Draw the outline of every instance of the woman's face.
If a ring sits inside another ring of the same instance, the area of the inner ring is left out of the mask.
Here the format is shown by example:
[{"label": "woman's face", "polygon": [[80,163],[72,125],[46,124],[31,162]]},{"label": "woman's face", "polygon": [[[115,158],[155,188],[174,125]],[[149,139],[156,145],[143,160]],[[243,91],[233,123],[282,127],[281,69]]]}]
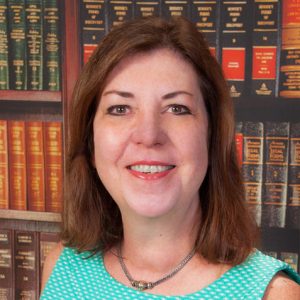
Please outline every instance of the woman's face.
[{"label": "woman's face", "polygon": [[160,49],[144,54],[138,54],[125,59],[118,64],[109,76],[100,99],[93,125],[94,133],[94,162],[101,180],[119,207],[122,214],[132,214],[144,217],[156,218],[175,213],[182,213],[187,214],[189,210],[196,211],[199,207],[199,196],[198,191],[207,171],[208,159],[207,141],[208,121],[203,99],[198,83],[198,77],[192,66],[172,50]]}]

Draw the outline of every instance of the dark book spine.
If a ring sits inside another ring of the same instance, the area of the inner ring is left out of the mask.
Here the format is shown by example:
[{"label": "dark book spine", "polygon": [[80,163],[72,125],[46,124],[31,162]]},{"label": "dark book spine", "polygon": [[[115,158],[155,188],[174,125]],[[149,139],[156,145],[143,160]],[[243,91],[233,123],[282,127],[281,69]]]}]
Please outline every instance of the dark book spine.
[{"label": "dark book spine", "polygon": [[289,141],[289,123],[285,122],[265,122],[265,176],[264,181],[263,204],[262,225],[265,227],[285,227],[285,221],[287,198],[288,165]]},{"label": "dark book spine", "polygon": [[235,138],[236,150],[238,162],[240,166],[242,166],[243,158],[243,131],[242,133],[243,126],[243,122],[236,122],[235,131]]},{"label": "dark book spine", "polygon": [[262,224],[261,223],[262,203],[262,192],[263,170],[263,138],[264,128],[263,123],[259,122],[243,122],[243,140],[244,138],[243,147],[243,167],[242,167],[246,201],[258,225]]},{"label": "dark book spine", "polygon": [[5,300],[9,300],[14,299],[14,291],[13,268],[13,230],[0,229],[0,299]]},{"label": "dark book spine", "polygon": [[286,224],[288,228],[294,228],[300,229],[300,123],[291,124],[290,133],[290,154],[288,171],[289,175],[288,194]]},{"label": "dark book spine", "polygon": [[37,300],[38,298],[39,279],[38,258],[38,237],[37,232],[23,231],[15,231],[14,256],[15,290],[15,299],[28,299]]},{"label": "dark book spine", "polygon": [[8,139],[7,134],[8,136],[7,121],[5,120],[0,120],[0,209],[8,209],[9,207],[9,180],[8,159]]},{"label": "dark book spine", "polygon": [[7,9],[8,9],[6,0],[0,0],[0,89],[2,90],[9,89],[9,68],[8,47],[8,30],[7,25],[8,21],[7,14]]},{"label": "dark book spine", "polygon": [[8,0],[9,32],[9,47],[10,59],[9,57],[10,65],[10,85],[11,89],[20,90],[25,90],[27,85],[26,82],[26,50],[25,27],[25,0]]},{"label": "dark book spine", "polygon": [[80,17],[81,35],[83,58],[83,64],[87,63],[87,62],[100,41],[105,35],[107,31],[106,14],[106,5],[104,0],[80,0]]},{"label": "dark book spine", "polygon": [[26,0],[26,30],[27,52],[27,90],[43,90],[43,62],[42,58],[43,56],[42,49],[43,51],[42,42],[43,38],[42,31],[42,0]]},{"label": "dark book spine", "polygon": [[134,0],[134,17],[137,18],[155,16],[160,16],[161,14],[160,0],[145,0],[141,1],[137,0]]},{"label": "dark book spine", "polygon": [[118,25],[126,21],[133,19],[134,12],[133,11],[133,0],[127,0],[129,1],[121,0],[108,0],[108,17],[109,15],[108,22],[108,30],[109,30],[113,27]]},{"label": "dark book spine", "polygon": [[167,19],[171,17],[177,17],[182,16],[188,18],[189,18],[190,13],[189,12],[189,2],[191,1],[185,0],[161,0],[162,2],[162,8],[161,13],[163,17]]},{"label": "dark book spine", "polygon": [[44,73],[43,75],[44,81],[44,89],[51,91],[56,91],[60,90],[61,78],[61,63],[60,59],[61,51],[60,20],[59,5],[59,0],[43,0],[43,23],[44,45],[44,65],[43,69]]},{"label": "dark book spine", "polygon": [[253,40],[252,51],[252,87],[251,92],[256,95],[263,96],[275,96],[277,67],[278,40],[279,38],[278,28],[279,24],[279,0],[271,0],[265,1],[255,0],[253,6],[254,6],[253,15],[254,20],[252,42]]},{"label": "dark book spine", "polygon": [[248,18],[249,8],[248,1],[222,1],[221,12],[221,35],[220,39],[221,47],[221,59],[223,70],[229,86],[231,96],[237,98],[243,94],[245,90],[245,84],[246,74],[245,70],[246,66],[246,58],[248,50],[247,47],[248,40],[247,39],[247,33],[249,17]]},{"label": "dark book spine", "polygon": [[191,12],[191,19],[195,24],[198,30],[203,33],[208,43],[211,53],[217,58],[219,58],[219,49],[218,45],[219,37],[219,31],[220,25],[219,27],[220,5],[220,1],[192,1]]},{"label": "dark book spine", "polygon": [[279,96],[289,98],[300,98],[300,17],[299,19],[300,11],[300,2],[292,0],[282,0],[282,20],[281,43],[280,63],[279,86]]}]

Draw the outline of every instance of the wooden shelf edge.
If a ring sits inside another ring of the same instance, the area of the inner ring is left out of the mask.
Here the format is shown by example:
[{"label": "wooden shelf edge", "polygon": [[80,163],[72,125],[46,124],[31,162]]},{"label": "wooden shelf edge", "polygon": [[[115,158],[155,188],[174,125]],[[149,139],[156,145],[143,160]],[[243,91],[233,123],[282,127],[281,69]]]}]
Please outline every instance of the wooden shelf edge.
[{"label": "wooden shelf edge", "polygon": [[12,210],[0,209],[0,219],[6,219],[27,220],[35,221],[56,222],[61,222],[61,213],[43,212],[26,211],[16,210]]},{"label": "wooden shelf edge", "polygon": [[26,91],[6,90],[0,90],[0,100],[17,101],[31,101],[52,102],[61,102],[62,100],[62,94],[60,91],[56,92],[46,91]]}]

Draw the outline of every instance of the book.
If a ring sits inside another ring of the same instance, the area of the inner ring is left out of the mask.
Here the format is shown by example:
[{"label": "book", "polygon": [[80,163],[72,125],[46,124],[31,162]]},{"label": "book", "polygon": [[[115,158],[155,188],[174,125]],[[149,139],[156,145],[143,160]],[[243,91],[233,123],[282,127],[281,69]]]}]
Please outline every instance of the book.
[{"label": "book", "polygon": [[104,37],[107,32],[106,11],[106,5],[104,0],[80,0],[80,17],[81,35],[83,58],[83,64],[87,63],[87,62],[100,41]]},{"label": "book", "polygon": [[264,254],[268,255],[275,258],[278,258],[278,253],[275,251],[264,251]]},{"label": "book", "polygon": [[31,231],[20,231],[15,231],[14,254],[14,265],[15,287],[15,299],[38,299],[39,278],[38,259],[38,236],[37,232]]},{"label": "book", "polygon": [[0,88],[1,90],[5,90],[9,89],[9,67],[8,48],[8,29],[7,22],[8,24],[7,11],[8,9],[6,0],[0,0]]},{"label": "book", "polygon": [[282,19],[281,42],[280,64],[279,85],[279,96],[289,98],[300,98],[300,2],[292,0],[282,0]]},{"label": "book", "polygon": [[8,140],[9,174],[9,183],[10,205],[10,209],[21,210],[27,210],[26,195],[27,194],[26,187],[26,159],[25,128],[25,121],[8,120]]},{"label": "book", "polygon": [[235,138],[236,148],[237,158],[240,166],[242,167],[243,159],[243,133],[242,131],[243,127],[243,123],[241,122],[236,122],[235,131]]},{"label": "book", "polygon": [[297,253],[287,252],[281,252],[280,255],[280,259],[287,263],[297,272],[298,272],[298,255]]},{"label": "book", "polygon": [[134,0],[134,18],[148,17],[153,16],[159,16],[161,15],[161,11],[160,0]]},{"label": "book", "polygon": [[42,0],[27,0],[25,3],[26,30],[27,54],[27,90],[43,90],[43,54],[42,52],[43,48],[42,46],[43,42],[42,27]]},{"label": "book", "polygon": [[45,200],[44,167],[44,156],[43,133],[43,123],[40,121],[26,121],[26,150],[27,179],[27,202],[28,204],[27,209],[33,211],[45,211]]},{"label": "book", "polygon": [[60,25],[59,0],[43,0],[43,31],[44,47],[43,51],[44,55],[43,73],[44,83],[44,89],[51,91],[59,91],[61,83],[61,63],[60,59],[61,55],[61,46]]},{"label": "book", "polygon": [[24,90],[27,86],[26,81],[27,77],[26,72],[26,50],[25,27],[25,0],[7,0],[8,6],[8,19],[9,43],[10,55],[9,60],[10,64],[9,68],[10,72],[10,88],[17,90]]},{"label": "book", "polygon": [[46,211],[51,212],[61,212],[62,208],[62,193],[63,171],[63,155],[62,132],[62,126],[61,122],[44,122],[44,140],[45,174],[45,195]]},{"label": "book", "polygon": [[289,151],[290,149],[288,172],[288,197],[287,204],[286,227],[291,228],[300,229],[300,123],[292,123],[290,129],[290,142]]},{"label": "book", "polygon": [[199,31],[203,33],[208,43],[211,53],[219,60],[219,49],[218,45],[219,37],[219,33],[220,23],[219,25],[220,17],[219,19],[220,13],[220,1],[213,0],[207,1],[197,1],[193,0],[191,4],[191,20],[196,26]]},{"label": "book", "polygon": [[288,167],[289,141],[289,122],[265,122],[265,162],[264,166],[265,170],[263,200],[263,206],[262,223],[264,227],[278,227],[282,228],[285,227],[285,222],[287,198]]},{"label": "book", "polygon": [[220,38],[221,56],[221,62],[225,77],[228,83],[231,96],[235,98],[241,97],[245,93],[246,67],[246,58],[248,55],[248,50],[247,46],[248,40],[247,32],[248,28],[248,19],[247,13],[249,9],[248,1],[231,1],[223,0],[221,3],[221,34]]},{"label": "book", "polygon": [[0,209],[8,209],[9,207],[9,182],[8,161],[8,140],[7,135],[8,131],[7,126],[7,121],[5,120],[0,120]]},{"label": "book", "polygon": [[258,226],[262,225],[261,224],[262,204],[262,193],[263,171],[263,146],[264,124],[261,122],[243,122],[243,160],[242,171],[245,189],[245,198],[250,210],[252,213]]},{"label": "book", "polygon": [[252,83],[251,92],[256,95],[261,96],[275,96],[276,92],[276,83],[277,67],[279,64],[277,63],[279,36],[279,1],[277,0],[269,0],[263,1],[259,0],[255,0],[253,4],[253,15],[254,21],[252,39]]},{"label": "book", "polygon": [[171,17],[177,17],[182,16],[188,18],[189,18],[189,2],[191,1],[185,0],[161,0],[161,13],[163,17],[167,19]]},{"label": "book", "polygon": [[134,12],[133,9],[134,5],[133,4],[133,0],[107,0],[108,10],[108,30],[126,21],[133,19]]},{"label": "book", "polygon": [[14,290],[13,269],[13,231],[8,229],[0,229],[0,299],[7,300],[14,299]]}]

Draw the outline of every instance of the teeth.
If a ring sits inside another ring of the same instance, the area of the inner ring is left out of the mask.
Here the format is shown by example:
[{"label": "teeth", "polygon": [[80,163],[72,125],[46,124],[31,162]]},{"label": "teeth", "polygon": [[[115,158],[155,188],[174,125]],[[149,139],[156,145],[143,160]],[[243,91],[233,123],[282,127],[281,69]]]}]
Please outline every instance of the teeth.
[{"label": "teeth", "polygon": [[144,173],[156,173],[163,172],[165,171],[173,168],[173,166],[169,166],[151,165],[133,165],[135,166],[130,166],[130,169],[136,171]]}]

